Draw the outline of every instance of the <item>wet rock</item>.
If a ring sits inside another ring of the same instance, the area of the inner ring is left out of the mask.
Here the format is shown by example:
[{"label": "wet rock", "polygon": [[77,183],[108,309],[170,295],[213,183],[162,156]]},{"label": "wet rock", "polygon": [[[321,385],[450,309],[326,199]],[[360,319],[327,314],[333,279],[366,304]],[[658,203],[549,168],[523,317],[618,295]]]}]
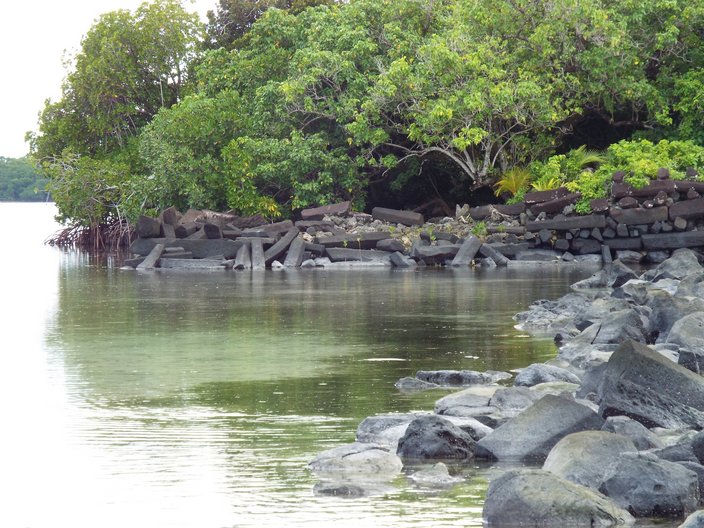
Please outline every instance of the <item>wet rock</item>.
[{"label": "wet rock", "polygon": [[624,284],[629,280],[638,278],[635,272],[630,268],[618,260],[614,260],[610,266],[603,268],[590,277],[581,281],[574,283],[571,287],[576,290],[595,288],[608,288],[606,287],[616,288]]},{"label": "wet rock", "polygon": [[704,379],[683,367],[672,362],[645,345],[632,341],[628,341],[619,346],[607,363],[598,392],[600,402],[600,413],[605,417],[619,415],[628,416],[640,422],[647,427],[690,428],[700,429],[704,423]]},{"label": "wet rock", "polygon": [[[651,311],[649,319],[649,325],[653,332],[657,334],[659,342],[668,342],[668,336],[674,324],[686,316],[698,312],[704,312],[704,299],[679,297],[663,290],[653,290],[649,292],[647,304],[646,305]],[[681,328],[683,332],[696,320],[691,319]]]},{"label": "wet rock", "polygon": [[585,430],[598,430],[602,427],[604,420],[594,412],[582,405],[566,398],[550,395],[546,395],[514,418],[496,429],[477,443],[477,456],[488,458],[526,462],[543,461],[556,443],[568,434]]},{"label": "wet rock", "polygon": [[[663,262],[655,268],[643,274],[642,279],[654,282],[663,278],[671,278],[680,280],[688,276],[702,271],[702,267],[699,263],[696,255],[691,249],[681,248],[675,250],[670,258]],[[678,235],[670,234],[669,238],[674,238]],[[700,234],[704,235],[704,231]]]},{"label": "wet rock", "polygon": [[319,496],[329,496],[343,498],[359,498],[363,497],[384,495],[394,491],[396,488],[376,481],[340,480],[323,480],[314,484],[313,491],[314,495]]},{"label": "wet rock", "polygon": [[395,383],[395,387],[402,392],[417,392],[438,388],[441,386],[434,383],[430,383],[417,378],[405,377],[399,380]]},{"label": "wet rock", "polygon": [[417,371],[416,378],[430,383],[434,383],[441,386],[460,386],[477,385],[493,383],[502,379],[511,378],[510,374],[502,372],[492,371],[482,372],[466,370],[440,370],[436,371]]},{"label": "wet rock", "polygon": [[581,381],[576,375],[563,368],[545,364],[532,364],[519,372],[514,381],[514,386],[521,386],[530,387],[542,383],[554,381],[564,381],[577,384]]},{"label": "wet rock", "polygon": [[601,430],[625,436],[631,439],[635,446],[640,451],[663,447],[662,441],[652,432],[640,423],[626,416],[612,416],[607,419]]},{"label": "wet rock", "polygon": [[531,390],[527,387],[518,386],[518,387],[501,388],[497,390],[490,400],[489,405],[498,409],[509,415],[514,415],[524,410],[540,399],[543,395]]},{"label": "wet rock", "polygon": [[447,420],[468,434],[476,441],[477,441],[484,437],[493,431],[493,428],[480,422],[480,421],[473,417],[463,416],[453,416],[443,415],[443,418]]},{"label": "wet rock", "polygon": [[566,436],[556,444],[550,452],[543,466],[544,469],[560,477],[582,485],[596,489],[603,481],[609,465],[617,461],[623,453],[636,451],[636,447],[630,439],[624,436],[604,431],[583,431]]},{"label": "wet rock", "polygon": [[704,528],[704,510],[698,510],[689,515],[685,520],[678,528]]},{"label": "wet rock", "polygon": [[402,463],[399,457],[390,451],[388,447],[380,444],[354,442],[325,451],[317,455],[308,465],[311,470],[317,474],[333,474],[343,476],[367,477],[372,476],[385,479],[394,477],[402,470]]},{"label": "wet rock", "polygon": [[698,475],[679,464],[659,459],[653,455],[645,453],[624,453],[619,461],[611,465],[599,490],[636,517],[668,517],[677,518],[687,515],[696,509],[699,501]]},{"label": "wet rock", "polygon": [[420,486],[432,488],[448,488],[464,480],[459,477],[455,477],[451,476],[446,465],[441,462],[439,462],[430,467],[419,470],[413,473],[408,476],[409,480]]},{"label": "wet rock", "polygon": [[490,395],[479,395],[472,391],[472,389],[468,389],[444,397],[438,400],[435,405],[435,413],[441,415],[464,416],[474,416],[473,409],[480,407],[485,407],[489,405]]},{"label": "wet rock", "polygon": [[595,344],[617,344],[629,339],[641,342],[646,342],[648,338],[648,328],[644,325],[643,320],[640,315],[634,309],[627,309],[609,313],[601,323],[597,334],[593,342]]},{"label": "wet rock", "polygon": [[483,519],[488,527],[536,526],[562,528],[567,526],[602,527],[632,525],[634,520],[630,514],[610,500],[591,489],[560,478],[547,471],[532,469],[519,469],[508,471],[492,481],[488,489],[483,510]]},{"label": "wet rock", "polygon": [[409,424],[404,435],[398,442],[397,454],[404,460],[441,459],[470,459],[474,457],[474,451],[476,443],[470,435],[447,420],[435,415],[424,415],[418,417]]}]

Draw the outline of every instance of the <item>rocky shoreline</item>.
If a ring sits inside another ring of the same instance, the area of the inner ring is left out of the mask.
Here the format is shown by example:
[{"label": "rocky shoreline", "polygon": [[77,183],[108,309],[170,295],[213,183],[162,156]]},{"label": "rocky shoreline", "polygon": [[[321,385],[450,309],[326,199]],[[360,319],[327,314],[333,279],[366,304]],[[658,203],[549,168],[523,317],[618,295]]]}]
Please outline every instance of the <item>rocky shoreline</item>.
[{"label": "rocky shoreline", "polygon": [[418,372],[415,378],[405,378],[396,385],[401,390],[422,390],[443,385],[463,388],[438,400],[432,413],[396,414],[368,417],[358,425],[355,442],[320,454],[309,465],[319,479],[316,493],[354,496],[381,491],[403,470],[412,481],[438,488],[455,486],[459,478],[447,469],[482,462],[498,465],[486,495],[482,518],[487,526],[612,526],[633,524],[636,519],[666,518],[683,521],[682,527],[704,526],[704,445],[704,330],[704,270],[699,253],[681,248],[657,266],[640,274],[617,260],[572,287],[572,292],[557,300],[540,300],[515,317],[522,330],[554,337],[559,349],[556,357],[545,364],[533,364],[521,370],[507,386],[507,373],[460,371]]}]

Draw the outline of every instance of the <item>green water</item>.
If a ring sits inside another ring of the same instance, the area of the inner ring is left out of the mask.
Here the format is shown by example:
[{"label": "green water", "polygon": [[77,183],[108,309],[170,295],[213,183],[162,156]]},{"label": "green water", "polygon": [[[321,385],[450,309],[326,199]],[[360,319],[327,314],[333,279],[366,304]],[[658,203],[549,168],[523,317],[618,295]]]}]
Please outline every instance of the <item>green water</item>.
[{"label": "green water", "polygon": [[549,358],[555,351],[551,341],[532,338],[514,329],[511,316],[539,297],[556,298],[585,273],[550,268],[522,272],[510,270],[429,270],[421,272],[368,271],[166,272],[137,273],[116,269],[109,258],[47,248],[40,243],[53,229],[53,206],[45,204],[0,204],[0,226],[29,218],[20,229],[6,231],[1,257],[0,414],[4,423],[0,446],[3,489],[9,490],[0,513],[0,526],[219,527],[272,526],[479,526],[487,470],[467,466],[463,483],[448,491],[432,492],[413,486],[401,476],[385,494],[356,500],[314,495],[315,478],[305,465],[317,452],[353,440],[357,423],[370,414],[430,409],[443,392],[403,395],[392,386],[400,378],[421,369],[509,370]]}]

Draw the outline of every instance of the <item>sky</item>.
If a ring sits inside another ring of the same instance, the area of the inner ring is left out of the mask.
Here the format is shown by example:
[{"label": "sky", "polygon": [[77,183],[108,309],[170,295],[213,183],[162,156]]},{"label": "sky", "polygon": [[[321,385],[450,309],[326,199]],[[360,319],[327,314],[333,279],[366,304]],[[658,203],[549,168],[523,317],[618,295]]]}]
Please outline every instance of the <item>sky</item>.
[{"label": "sky", "polygon": [[[37,129],[37,119],[46,99],[57,100],[60,96],[61,83],[66,74],[62,64],[65,51],[70,53],[79,50],[81,38],[100,14],[118,9],[136,9],[144,0],[3,0],[0,4],[0,63],[2,67],[0,78],[0,157],[22,157],[28,153],[28,146],[24,140],[25,132]],[[204,21],[207,10],[214,10],[217,0],[182,0],[188,11],[198,12]]]}]

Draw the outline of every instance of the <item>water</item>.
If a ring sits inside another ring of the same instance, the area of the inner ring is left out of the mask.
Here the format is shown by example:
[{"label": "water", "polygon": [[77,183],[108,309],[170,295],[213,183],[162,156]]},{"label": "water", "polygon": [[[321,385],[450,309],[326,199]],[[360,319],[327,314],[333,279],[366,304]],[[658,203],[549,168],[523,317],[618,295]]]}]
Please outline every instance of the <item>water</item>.
[{"label": "water", "polygon": [[107,258],[45,247],[41,241],[56,229],[52,204],[0,204],[0,225],[5,226],[0,254],[0,383],[0,482],[5,492],[0,510],[0,527],[104,527],[395,526],[479,526],[488,470],[469,465],[460,471],[465,481],[449,491],[433,492],[413,486],[401,475],[383,495],[357,499],[316,496],[312,490],[317,481],[305,464],[319,451],[353,440],[357,423],[369,414],[430,410],[443,391],[404,396],[393,387],[395,381],[420,369],[458,368],[508,370],[551,357],[556,352],[550,340],[532,338],[514,329],[511,316],[539,297],[556,298],[584,274],[549,268],[539,272],[448,270],[414,272],[372,271],[216,272],[198,273],[160,272],[140,273],[117,270]]}]

